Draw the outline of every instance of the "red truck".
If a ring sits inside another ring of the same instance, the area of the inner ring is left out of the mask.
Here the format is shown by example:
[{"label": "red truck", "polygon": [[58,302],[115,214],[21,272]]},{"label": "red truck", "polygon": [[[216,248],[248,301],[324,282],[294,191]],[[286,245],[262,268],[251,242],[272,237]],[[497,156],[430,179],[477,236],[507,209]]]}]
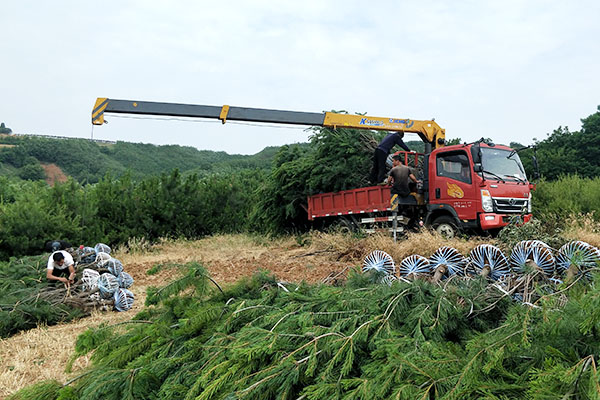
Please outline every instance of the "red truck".
[{"label": "red truck", "polygon": [[[452,237],[459,231],[486,231],[495,232],[516,218],[527,223],[531,217],[531,192],[533,185],[528,182],[518,154],[509,147],[476,142],[477,143],[441,147],[428,154],[404,152],[398,152],[402,157],[405,165],[413,167],[422,183],[409,197],[400,200],[398,208],[403,224],[414,224],[431,226],[446,237]],[[389,186],[372,186],[338,192],[313,195],[308,198],[308,216],[310,220],[337,219],[350,228],[361,227],[371,232],[377,227],[390,227],[393,216]],[[401,225],[397,230],[401,231],[405,228]]]},{"label": "red truck", "polygon": [[521,218],[522,222],[527,222],[531,217],[531,192],[533,185],[528,182],[517,152],[505,146],[487,143],[483,140],[468,144],[445,146],[445,131],[433,120],[419,120],[352,115],[330,112],[318,113],[239,107],[166,103],[98,98],[92,112],[92,124],[103,125],[105,113],[114,113],[219,119],[224,123],[229,120],[269,123],[348,128],[416,133],[425,142],[425,153],[401,152],[405,164],[413,168],[420,184],[408,197],[403,198],[395,205],[390,204],[390,188],[385,186],[366,187],[338,192],[313,195],[308,198],[308,218],[313,221],[340,222],[351,227],[361,226],[369,231],[384,227],[388,229],[396,211],[401,214],[400,221],[407,225],[413,224],[431,226],[447,237],[455,235],[458,230],[471,231],[497,231],[514,218]]}]

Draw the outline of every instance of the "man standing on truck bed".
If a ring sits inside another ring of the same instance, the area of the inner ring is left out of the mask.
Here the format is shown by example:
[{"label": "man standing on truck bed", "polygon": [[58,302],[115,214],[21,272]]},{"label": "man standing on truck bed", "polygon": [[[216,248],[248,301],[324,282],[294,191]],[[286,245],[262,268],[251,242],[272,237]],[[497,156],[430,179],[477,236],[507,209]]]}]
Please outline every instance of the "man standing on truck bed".
[{"label": "man standing on truck bed", "polygon": [[410,151],[409,147],[403,142],[404,132],[392,132],[386,136],[379,144],[377,148],[375,149],[373,157],[373,168],[372,168],[370,180],[372,184],[377,184],[382,183],[386,175],[386,166],[385,166],[387,157],[391,150],[396,145],[398,145],[406,151]]}]

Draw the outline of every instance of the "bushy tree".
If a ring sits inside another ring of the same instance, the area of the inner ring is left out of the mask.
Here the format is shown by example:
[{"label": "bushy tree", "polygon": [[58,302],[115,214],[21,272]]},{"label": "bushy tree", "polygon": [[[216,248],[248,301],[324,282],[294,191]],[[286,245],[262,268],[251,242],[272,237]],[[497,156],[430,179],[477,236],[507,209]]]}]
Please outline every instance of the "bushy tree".
[{"label": "bushy tree", "polygon": [[12,130],[10,128],[6,127],[4,122],[3,122],[1,123],[0,124],[0,134],[8,134],[12,133]]},{"label": "bushy tree", "polygon": [[21,179],[34,181],[41,180],[45,179],[46,175],[44,170],[40,164],[34,159],[35,162],[25,165],[19,169],[18,174]]},{"label": "bushy tree", "polygon": [[[578,175],[584,177],[591,177],[600,176],[600,105],[599,111],[582,120],[582,130],[572,132],[566,127],[560,127],[553,131],[546,139],[534,143],[537,149],[537,156],[541,175],[549,180],[554,180],[563,175]],[[519,153],[529,177],[533,176],[533,166],[530,158],[534,153],[532,149]]]},{"label": "bushy tree", "polygon": [[361,187],[367,185],[370,170],[372,166],[372,154],[382,134],[375,134],[369,131],[342,128],[335,130],[327,128],[314,128],[308,145],[299,145],[283,146],[275,157],[270,175],[265,184],[260,188],[259,201],[253,215],[254,225],[263,229],[274,231],[301,229],[307,224],[306,206],[308,196],[324,192],[331,192]]},{"label": "bushy tree", "polygon": [[16,146],[11,148],[6,148],[0,149],[0,162],[7,163],[17,168],[20,168],[27,164],[29,160],[29,156],[27,150],[20,146]]},{"label": "bushy tree", "polygon": [[39,254],[45,241],[51,238],[63,238],[70,241],[81,236],[77,216],[73,218],[63,205],[59,204],[50,205],[49,192],[44,182],[37,182],[36,184],[22,187],[20,192],[16,193],[15,202],[0,204],[0,259],[6,259],[10,256],[30,254]]}]

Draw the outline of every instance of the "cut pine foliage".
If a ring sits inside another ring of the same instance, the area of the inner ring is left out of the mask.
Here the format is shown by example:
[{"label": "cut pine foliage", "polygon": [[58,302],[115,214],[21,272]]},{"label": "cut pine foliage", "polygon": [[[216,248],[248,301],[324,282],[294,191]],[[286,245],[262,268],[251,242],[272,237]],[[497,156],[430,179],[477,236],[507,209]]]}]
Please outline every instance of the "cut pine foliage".
[{"label": "cut pine foliage", "polygon": [[274,277],[262,272],[221,291],[210,282],[206,270],[196,262],[185,266],[188,271],[179,281],[161,290],[152,291],[152,303],[158,304],[142,312],[129,324],[116,327],[102,326],[89,330],[78,339],[76,357],[92,353],[93,367],[62,389],[53,382],[46,382],[16,394],[12,399],[114,399],[133,398],[182,399],[298,399],[351,399],[418,398],[463,399],[490,398],[597,398],[600,394],[596,356],[599,352],[600,290],[592,286],[578,285],[568,288],[569,302],[560,305],[553,296],[543,297],[533,309],[502,296],[481,279],[461,280],[445,287],[422,281],[396,282],[391,286],[371,284],[365,275],[352,274],[344,287],[302,284],[279,284]]}]

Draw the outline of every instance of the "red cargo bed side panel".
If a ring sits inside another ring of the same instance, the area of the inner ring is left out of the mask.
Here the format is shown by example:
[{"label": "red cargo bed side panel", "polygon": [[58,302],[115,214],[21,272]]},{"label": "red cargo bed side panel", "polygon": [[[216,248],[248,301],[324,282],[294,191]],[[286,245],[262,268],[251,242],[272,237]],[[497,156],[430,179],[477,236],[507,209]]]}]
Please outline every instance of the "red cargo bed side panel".
[{"label": "red cargo bed side panel", "polygon": [[389,209],[390,194],[390,190],[388,186],[375,186],[330,193],[324,193],[311,196],[308,199],[308,216],[309,220],[320,217],[326,217],[336,215],[344,215],[378,211],[383,211]]}]

